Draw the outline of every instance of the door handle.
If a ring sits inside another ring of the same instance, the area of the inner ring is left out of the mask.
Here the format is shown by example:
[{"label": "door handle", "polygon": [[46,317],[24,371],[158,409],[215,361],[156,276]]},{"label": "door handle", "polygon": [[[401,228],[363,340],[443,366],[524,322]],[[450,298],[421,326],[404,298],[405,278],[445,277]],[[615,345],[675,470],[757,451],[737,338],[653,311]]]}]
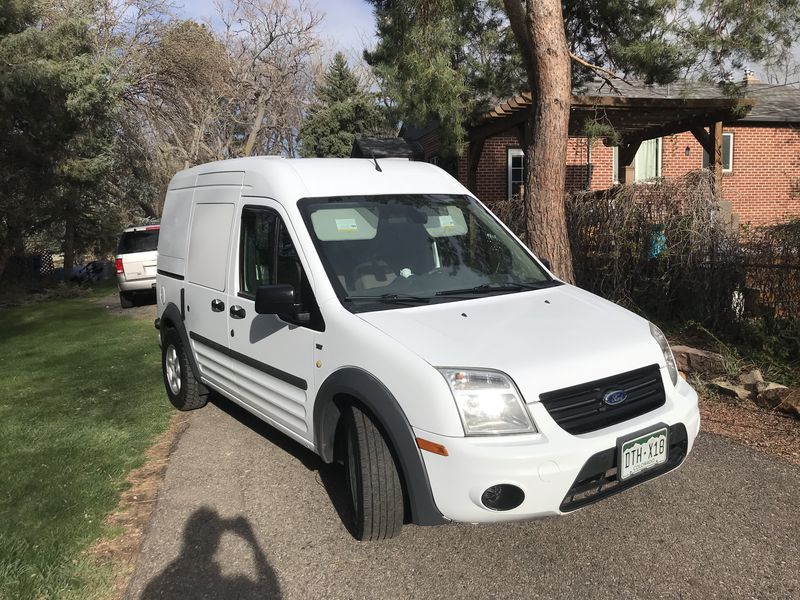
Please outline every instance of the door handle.
[{"label": "door handle", "polygon": [[245,318],[246,312],[244,308],[237,305],[235,305],[230,307],[229,313],[232,318],[241,319]]},{"label": "door handle", "polygon": [[224,311],[225,305],[221,300],[215,299],[211,301],[211,308],[213,312],[220,312]]}]

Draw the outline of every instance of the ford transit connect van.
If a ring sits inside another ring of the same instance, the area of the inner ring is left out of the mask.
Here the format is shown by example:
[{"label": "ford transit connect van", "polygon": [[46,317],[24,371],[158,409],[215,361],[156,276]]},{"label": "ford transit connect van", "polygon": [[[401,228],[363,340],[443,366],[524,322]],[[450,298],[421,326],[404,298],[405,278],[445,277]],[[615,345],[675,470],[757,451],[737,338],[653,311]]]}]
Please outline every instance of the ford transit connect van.
[{"label": "ford transit connect van", "polygon": [[525,519],[567,513],[670,471],[685,461],[699,429],[697,394],[678,374],[667,340],[653,323],[559,279],[463,186],[435,165],[398,160],[246,158],[202,165],[178,173],[168,186],[158,248],[158,320],[166,391],[172,403],[181,410],[200,408],[213,389],[319,455],[324,462],[342,462],[354,513],[350,529],[358,539],[382,539],[397,535],[404,521],[427,525],[456,521],[483,522]]}]

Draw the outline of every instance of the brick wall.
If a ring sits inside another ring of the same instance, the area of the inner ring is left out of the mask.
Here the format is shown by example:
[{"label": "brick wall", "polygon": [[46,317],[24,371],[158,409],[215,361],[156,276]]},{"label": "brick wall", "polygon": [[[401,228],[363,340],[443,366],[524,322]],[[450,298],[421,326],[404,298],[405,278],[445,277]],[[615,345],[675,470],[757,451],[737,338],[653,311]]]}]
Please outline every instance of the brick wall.
[{"label": "brick wall", "polygon": [[[755,225],[765,224],[783,220],[788,217],[800,215],[800,127],[731,126],[723,129],[724,133],[733,133],[733,149],[732,172],[723,174],[723,199],[731,202],[733,212],[739,215],[740,222]],[[703,168],[703,150],[691,133],[686,132],[663,139],[662,175],[666,177],[677,177],[688,171]]]},{"label": "brick wall", "polygon": [[[497,135],[486,140],[478,165],[476,197],[489,202],[508,199],[508,179],[507,160],[509,148],[520,149],[520,144],[517,137],[513,135]],[[568,192],[587,189],[589,167],[587,166],[588,156],[587,147],[589,141],[585,138],[569,138],[566,160],[566,185]],[[613,149],[597,141],[592,144],[591,153],[592,175],[590,185],[591,189],[604,189],[612,186],[613,156]],[[458,162],[458,178],[463,184],[468,185],[466,152]]]},{"label": "brick wall", "polygon": [[[733,132],[733,157],[732,172],[723,174],[723,198],[732,203],[733,212],[739,215],[740,222],[756,225],[779,221],[791,216],[800,215],[800,127],[780,127],[725,127],[724,132]],[[499,135],[486,140],[478,166],[476,196],[487,201],[498,201],[508,198],[507,149],[521,147],[515,135]],[[673,178],[703,167],[703,149],[690,132],[686,132],[662,139],[662,177]],[[568,191],[587,189],[587,138],[570,138],[567,151],[566,187]],[[592,173],[590,187],[594,190],[605,189],[613,185],[613,149],[596,140],[591,147]],[[465,155],[458,162],[458,178],[465,186],[467,182],[467,163]]]}]

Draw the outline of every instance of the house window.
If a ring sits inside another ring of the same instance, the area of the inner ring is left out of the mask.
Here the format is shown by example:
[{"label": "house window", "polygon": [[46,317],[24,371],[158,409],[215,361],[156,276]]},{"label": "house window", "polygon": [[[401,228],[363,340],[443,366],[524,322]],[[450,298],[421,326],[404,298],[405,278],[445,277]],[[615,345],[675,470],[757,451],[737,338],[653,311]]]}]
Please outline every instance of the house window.
[{"label": "house window", "polygon": [[659,177],[661,174],[661,138],[643,141],[634,159],[635,173],[634,181],[645,181]]},{"label": "house window", "polygon": [[[634,168],[634,181],[638,182],[653,179],[661,176],[662,158],[662,138],[647,140],[642,142],[635,156],[633,164]],[[614,176],[613,183],[619,183],[623,178],[622,170],[626,167],[619,162],[619,147],[613,147],[613,172]]]},{"label": "house window", "polygon": [[519,195],[521,190],[525,183],[526,163],[523,151],[520,149],[509,148],[507,152],[507,182],[507,193],[509,199]]},{"label": "house window", "polygon": [[[723,133],[722,148],[722,168],[723,172],[732,172],[733,144],[733,133]],[[710,158],[707,152],[704,149],[703,154],[703,168],[709,168],[710,164]]]}]

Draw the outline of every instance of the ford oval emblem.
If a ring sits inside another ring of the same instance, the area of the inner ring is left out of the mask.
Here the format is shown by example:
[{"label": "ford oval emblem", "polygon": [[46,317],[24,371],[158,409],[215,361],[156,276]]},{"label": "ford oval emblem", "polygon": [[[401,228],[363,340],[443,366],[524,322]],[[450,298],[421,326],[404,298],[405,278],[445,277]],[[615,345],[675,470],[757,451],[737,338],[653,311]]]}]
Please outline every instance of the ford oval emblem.
[{"label": "ford oval emblem", "polygon": [[623,390],[614,390],[606,393],[603,397],[603,401],[606,405],[613,406],[623,403],[627,398],[627,393]]}]

